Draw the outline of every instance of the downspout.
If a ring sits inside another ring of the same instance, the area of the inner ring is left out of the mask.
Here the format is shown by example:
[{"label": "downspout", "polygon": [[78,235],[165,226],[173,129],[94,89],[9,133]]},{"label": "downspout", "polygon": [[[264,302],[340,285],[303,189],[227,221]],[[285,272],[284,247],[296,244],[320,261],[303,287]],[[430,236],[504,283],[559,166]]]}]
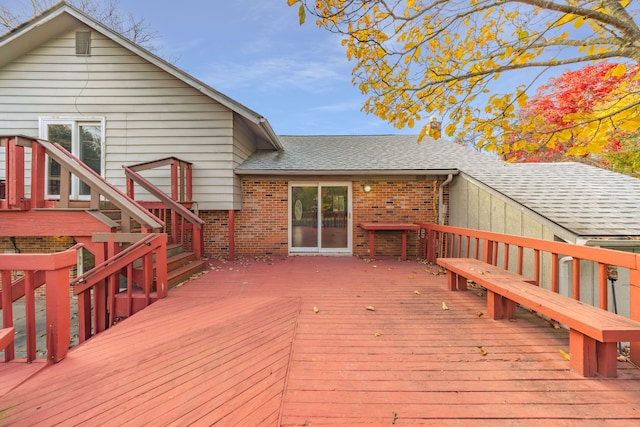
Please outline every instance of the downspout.
[{"label": "downspout", "polygon": [[229,261],[231,262],[235,261],[235,210],[228,210],[228,239]]},{"label": "downspout", "polygon": [[445,211],[446,207],[443,200],[444,194],[444,187],[450,183],[453,179],[453,174],[449,174],[446,180],[439,186],[438,191],[438,201],[439,205],[438,210],[438,216],[439,214],[438,223],[440,225],[444,225],[446,215]]},{"label": "downspout", "polygon": [[569,297],[571,296],[569,291],[570,287],[569,266],[568,268],[567,264],[573,261],[573,257],[569,256],[564,256],[558,260],[559,266],[559,286],[558,293]]}]

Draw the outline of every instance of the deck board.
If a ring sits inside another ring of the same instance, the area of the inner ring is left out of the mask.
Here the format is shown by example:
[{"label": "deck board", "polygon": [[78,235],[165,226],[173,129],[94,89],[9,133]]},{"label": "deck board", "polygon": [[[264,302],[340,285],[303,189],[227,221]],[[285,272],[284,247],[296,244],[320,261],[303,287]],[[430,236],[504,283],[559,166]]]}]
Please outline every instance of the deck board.
[{"label": "deck board", "polygon": [[617,379],[584,378],[571,370],[561,351],[569,352],[568,333],[519,308],[517,322],[495,321],[486,317],[485,293],[474,288],[466,292],[448,292],[445,277],[437,274],[437,268],[416,261],[404,262],[388,259],[368,262],[352,257],[294,257],[278,259],[243,260],[237,263],[212,262],[208,273],[170,292],[170,296],[70,351],[67,359],[38,373],[0,398],[0,425],[197,425],[284,426],[365,425],[530,426],[551,423],[555,425],[631,425],[640,422],[640,370],[627,363],[619,362]]}]

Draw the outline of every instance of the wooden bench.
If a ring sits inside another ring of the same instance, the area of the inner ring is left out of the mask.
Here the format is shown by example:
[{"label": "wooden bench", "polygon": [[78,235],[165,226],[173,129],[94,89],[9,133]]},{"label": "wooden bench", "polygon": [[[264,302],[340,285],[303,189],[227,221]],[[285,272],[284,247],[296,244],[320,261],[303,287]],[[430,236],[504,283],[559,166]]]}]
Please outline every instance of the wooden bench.
[{"label": "wooden bench", "polygon": [[467,279],[479,284],[487,290],[488,315],[495,320],[515,317],[516,304],[523,305],[570,328],[570,360],[571,368],[586,377],[593,376],[597,373],[606,377],[615,377],[617,373],[617,342],[640,342],[640,322],[615,314],[537,286],[531,281],[520,275],[474,259],[464,258],[439,258],[436,263],[448,270],[448,285],[450,290],[465,290],[467,286]]}]

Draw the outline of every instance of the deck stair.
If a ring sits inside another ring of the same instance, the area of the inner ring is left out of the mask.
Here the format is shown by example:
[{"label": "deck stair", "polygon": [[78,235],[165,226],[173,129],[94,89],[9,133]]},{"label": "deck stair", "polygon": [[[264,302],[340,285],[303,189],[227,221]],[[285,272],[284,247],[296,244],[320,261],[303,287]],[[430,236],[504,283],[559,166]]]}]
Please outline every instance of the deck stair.
[{"label": "deck stair", "polygon": [[[186,251],[182,245],[178,244],[169,244],[167,247],[167,280],[169,289],[175,287],[195,274],[202,272],[206,265],[206,260],[198,260],[195,253]],[[127,317],[127,294],[126,283],[123,283],[120,292],[116,295],[115,316],[119,318],[123,318]],[[134,314],[147,306],[145,293],[142,288],[136,286],[132,293],[132,307],[131,312]],[[151,302],[155,302],[158,299],[155,291],[150,293]],[[137,273],[142,274],[141,266],[137,266]]]}]

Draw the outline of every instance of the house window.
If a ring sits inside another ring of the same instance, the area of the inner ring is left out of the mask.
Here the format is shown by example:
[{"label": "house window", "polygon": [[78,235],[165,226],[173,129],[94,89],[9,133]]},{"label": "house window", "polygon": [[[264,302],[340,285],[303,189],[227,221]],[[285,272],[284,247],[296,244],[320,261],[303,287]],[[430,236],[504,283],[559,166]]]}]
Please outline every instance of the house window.
[{"label": "house window", "polygon": [[[76,119],[41,119],[40,132],[42,138],[54,142],[58,143],[97,173],[102,176],[104,168],[104,119],[100,118],[90,120],[83,118],[82,120]],[[60,196],[60,186],[61,168],[59,163],[49,158],[47,162],[47,196]],[[90,194],[90,187],[74,176],[71,182],[70,199],[86,199]]]},{"label": "house window", "polygon": [[90,56],[91,50],[91,32],[87,31],[83,31],[79,32],[76,32],[75,37],[75,47],[76,55],[81,56]]}]

